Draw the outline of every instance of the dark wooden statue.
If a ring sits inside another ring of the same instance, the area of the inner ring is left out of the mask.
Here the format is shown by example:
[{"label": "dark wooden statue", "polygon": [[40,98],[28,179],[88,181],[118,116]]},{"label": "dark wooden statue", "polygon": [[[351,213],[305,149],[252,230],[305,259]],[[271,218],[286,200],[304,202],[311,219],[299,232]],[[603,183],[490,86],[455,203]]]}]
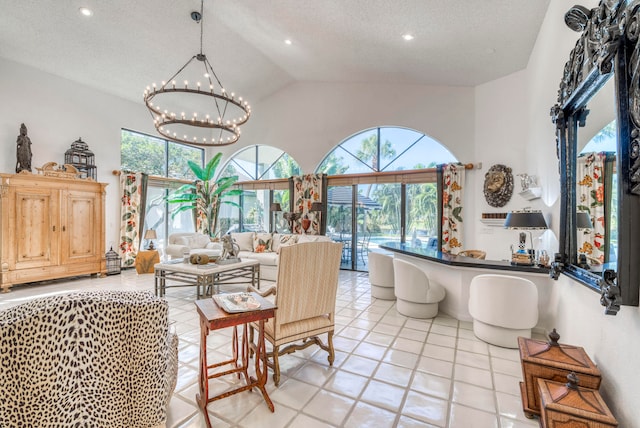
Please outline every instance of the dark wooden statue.
[{"label": "dark wooden statue", "polygon": [[31,144],[30,138],[27,135],[27,129],[23,122],[20,128],[20,134],[17,138],[17,154],[16,173],[19,173],[24,170],[30,172],[32,171],[31,166],[32,157]]}]

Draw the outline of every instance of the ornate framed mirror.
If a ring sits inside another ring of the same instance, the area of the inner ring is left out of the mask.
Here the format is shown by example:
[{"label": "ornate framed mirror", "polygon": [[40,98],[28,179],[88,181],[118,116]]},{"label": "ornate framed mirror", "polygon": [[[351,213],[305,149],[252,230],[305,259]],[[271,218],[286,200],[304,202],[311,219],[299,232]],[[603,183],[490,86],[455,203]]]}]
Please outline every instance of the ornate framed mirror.
[{"label": "ornate framed mirror", "polygon": [[[551,114],[556,127],[556,140],[562,190],[561,199],[559,250],[552,267],[551,276],[557,278],[562,273],[601,293],[600,302],[605,308],[605,313],[615,315],[623,304],[638,306],[640,286],[640,69],[640,4],[621,0],[601,0],[597,8],[590,9],[575,5],[564,17],[569,28],[582,33],[565,66],[558,94],[557,104],[552,107]],[[608,149],[600,151],[590,141],[604,133],[614,140]],[[611,99],[608,111],[601,112],[598,99]],[[588,130],[590,121],[594,122],[597,133]],[[588,229],[592,237],[584,237]],[[595,114],[589,114],[593,104]]]}]

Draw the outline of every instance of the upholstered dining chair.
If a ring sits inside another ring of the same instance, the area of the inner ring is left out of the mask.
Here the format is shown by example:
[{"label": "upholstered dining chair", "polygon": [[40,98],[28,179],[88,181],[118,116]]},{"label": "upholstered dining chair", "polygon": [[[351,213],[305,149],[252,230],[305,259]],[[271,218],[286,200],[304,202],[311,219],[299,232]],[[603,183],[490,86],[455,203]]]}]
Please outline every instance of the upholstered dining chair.
[{"label": "upholstered dining chair", "polygon": [[463,250],[457,253],[459,254],[457,255],[461,256],[484,260],[486,256],[486,252],[481,250]]},{"label": "upholstered dining chair", "polygon": [[517,340],[518,336],[531,337],[531,329],[538,323],[538,293],[536,285],[528,279],[509,275],[491,274],[484,274],[473,277],[470,284],[470,294],[468,306],[469,312],[473,319],[473,329],[475,336],[485,342],[498,346],[509,348],[518,348]]},{"label": "upholstered dining chair", "polygon": [[0,353],[7,362],[0,365],[0,427],[34,426],[47,428],[79,426],[144,428],[164,426],[167,421],[168,404],[176,384],[178,364],[178,337],[169,326],[167,301],[150,292],[132,291],[93,291],[43,297],[0,311]]},{"label": "upholstered dining chair", "polygon": [[395,300],[394,281],[393,255],[376,252],[369,252],[368,259],[369,277],[369,281],[371,285],[371,296],[375,298],[386,300]]},{"label": "upholstered dining chair", "polygon": [[[274,286],[262,291],[249,288],[265,296],[276,293],[274,301],[277,307],[274,318],[267,320],[264,329],[265,339],[272,344],[272,350],[267,353],[268,365],[273,371],[273,379],[276,387],[280,380],[279,357],[308,347],[315,344],[328,353],[328,361],[331,366],[335,358],[333,339],[335,320],[335,309],[339,272],[342,253],[342,244],[333,242],[313,242],[296,244],[281,248],[276,282]],[[250,333],[250,342],[253,350],[254,334],[258,326],[252,323]],[[319,336],[327,333],[326,344],[321,340]]]},{"label": "upholstered dining chair", "polygon": [[439,302],[445,298],[445,289],[439,284],[430,281],[428,275],[421,269],[412,263],[395,258],[393,259],[394,273],[394,279],[395,295],[397,299],[396,306],[396,310],[401,314],[409,317],[418,318],[432,318],[436,316],[438,311]]}]

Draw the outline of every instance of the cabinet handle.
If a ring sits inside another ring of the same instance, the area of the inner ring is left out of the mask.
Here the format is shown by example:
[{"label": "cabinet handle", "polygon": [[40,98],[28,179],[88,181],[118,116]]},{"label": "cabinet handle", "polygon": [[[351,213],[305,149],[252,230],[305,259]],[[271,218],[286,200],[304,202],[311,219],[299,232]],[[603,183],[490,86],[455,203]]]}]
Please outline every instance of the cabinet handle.
[{"label": "cabinet handle", "polygon": [[66,227],[64,226],[62,226],[62,231],[65,232],[66,231]]},{"label": "cabinet handle", "polygon": [[56,230],[56,226],[54,224],[53,228],[53,232],[57,231]]}]

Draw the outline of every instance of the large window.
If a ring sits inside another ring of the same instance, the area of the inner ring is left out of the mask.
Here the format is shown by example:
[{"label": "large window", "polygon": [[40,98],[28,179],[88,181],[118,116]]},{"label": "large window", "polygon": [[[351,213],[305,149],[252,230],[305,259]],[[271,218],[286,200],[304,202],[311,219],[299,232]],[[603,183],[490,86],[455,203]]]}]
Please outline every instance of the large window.
[{"label": "large window", "polygon": [[[271,213],[270,209],[271,203],[280,203],[284,212],[289,210],[289,189],[261,188],[254,188],[259,186],[243,186],[244,194],[235,201],[241,206],[241,210],[231,207],[223,207],[220,214],[220,230],[223,234],[229,231],[276,231],[283,232],[288,231],[288,224],[282,217],[282,213]],[[232,156],[221,169],[221,176],[228,176],[237,175],[240,182],[252,182],[288,178],[292,176],[301,174],[301,169],[295,160],[282,150],[273,147],[262,145],[255,145],[244,148]]]},{"label": "large window", "polygon": [[156,229],[158,239],[153,243],[159,248],[163,248],[168,235],[175,232],[191,232],[195,230],[194,221],[191,212],[183,212],[172,218],[171,211],[172,207],[168,206],[164,199],[168,192],[180,186],[184,180],[191,181],[195,179],[188,165],[189,159],[203,166],[204,158],[204,150],[128,130],[123,129],[121,135],[121,169],[126,170],[145,173],[149,175],[146,203],[146,213],[144,221],[144,229]]},{"label": "large window", "polygon": [[[367,271],[367,250],[377,248],[380,243],[391,241],[405,241],[410,238],[413,243],[427,247],[436,243],[438,210],[435,166],[458,161],[448,149],[429,136],[411,129],[395,127],[379,127],[362,131],[346,139],[332,150],[322,161],[316,171],[330,175],[328,194],[328,233],[345,243],[346,250],[343,254],[342,268]],[[426,171],[413,175],[410,180],[393,171]]]}]

